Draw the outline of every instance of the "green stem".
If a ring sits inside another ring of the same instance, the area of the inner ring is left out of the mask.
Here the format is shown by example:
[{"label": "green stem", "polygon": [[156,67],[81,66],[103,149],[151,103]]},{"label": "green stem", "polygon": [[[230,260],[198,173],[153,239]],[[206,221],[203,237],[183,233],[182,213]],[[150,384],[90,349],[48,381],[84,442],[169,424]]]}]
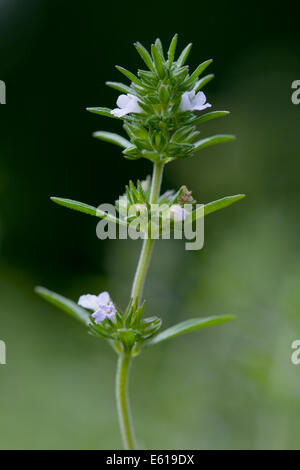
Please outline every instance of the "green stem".
[{"label": "green stem", "polygon": [[130,363],[131,356],[130,352],[124,352],[119,355],[117,370],[116,383],[116,391],[117,405],[120,425],[124,446],[126,450],[135,450],[135,441],[133,428],[131,416],[127,390],[128,386],[128,374]]},{"label": "green stem", "polygon": [[[116,379],[116,394],[119,419],[121,432],[125,449],[130,450],[135,450],[135,440],[127,390],[128,386],[128,374],[131,358],[131,352],[126,351],[119,354]],[[139,303],[141,299],[144,284],[151,256],[154,239],[149,238],[144,239],[140,257],[134,279],[132,288],[131,297]],[[163,164],[154,164],[150,198],[150,204],[156,204],[159,198],[163,169]]]},{"label": "green stem", "polygon": [[116,383],[116,392],[117,406],[119,418],[120,427],[124,446],[126,450],[135,450],[135,440],[133,427],[128,396],[128,374],[130,365],[131,357],[131,352],[124,352],[119,355],[117,368]]},{"label": "green stem", "polygon": [[[134,279],[131,293],[131,297],[136,301],[140,302],[143,290],[143,288],[146,276],[150,261],[154,240],[155,239],[147,238],[143,240],[143,244],[137,268]],[[160,192],[162,176],[163,172],[163,164],[158,164],[154,164],[152,181],[150,197],[149,204],[156,204],[158,200]]]}]

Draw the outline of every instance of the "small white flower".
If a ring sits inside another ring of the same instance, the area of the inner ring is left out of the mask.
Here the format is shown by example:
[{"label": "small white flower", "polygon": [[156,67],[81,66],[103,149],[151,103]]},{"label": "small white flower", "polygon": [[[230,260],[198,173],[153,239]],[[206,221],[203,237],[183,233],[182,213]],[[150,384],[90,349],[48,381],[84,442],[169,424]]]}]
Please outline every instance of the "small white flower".
[{"label": "small white flower", "polygon": [[183,111],[191,111],[196,110],[200,111],[205,109],[206,108],[211,107],[211,104],[207,103],[206,102],[206,98],[205,94],[201,91],[196,94],[195,95],[195,91],[192,91],[188,92],[184,92],[181,99],[180,110]]},{"label": "small white flower", "polygon": [[102,321],[106,318],[113,318],[116,314],[116,309],[112,301],[108,292],[101,292],[98,296],[89,294],[81,296],[78,301],[78,305],[91,310],[95,310],[92,316],[97,324]]},{"label": "small white flower", "polygon": [[184,208],[177,204],[173,204],[170,208],[170,213],[173,218],[175,222],[179,222],[184,220],[188,214],[188,210],[187,212]]},{"label": "small white flower", "polygon": [[142,110],[138,103],[138,99],[135,95],[129,94],[127,95],[123,94],[119,96],[117,100],[117,104],[118,108],[111,110],[111,114],[112,114],[117,117],[121,117],[127,114],[132,113],[138,113],[142,112]]}]

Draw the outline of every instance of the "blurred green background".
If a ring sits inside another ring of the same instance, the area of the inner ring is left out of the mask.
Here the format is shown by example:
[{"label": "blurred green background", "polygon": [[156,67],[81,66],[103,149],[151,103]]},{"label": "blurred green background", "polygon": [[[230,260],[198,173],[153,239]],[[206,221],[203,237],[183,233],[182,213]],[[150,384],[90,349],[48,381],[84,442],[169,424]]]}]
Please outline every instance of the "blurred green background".
[{"label": "blurred green background", "polygon": [[93,140],[90,134],[97,129],[121,131],[119,123],[86,113],[85,106],[113,106],[118,94],[104,85],[105,80],[120,80],[115,63],[134,71],[142,65],[132,45],[137,39],[147,46],[159,35],[166,45],[176,31],[180,34],[179,49],[192,40],[191,67],[212,56],[215,61],[209,70],[217,75],[204,91],[215,109],[230,109],[232,116],[202,126],[203,135],[228,132],[237,134],[237,142],[205,149],[196,157],[166,167],[164,189],[186,184],[201,203],[244,191],[248,198],[205,219],[205,248],[199,252],[185,251],[183,241],[160,241],[156,246],[145,292],[148,313],[161,315],[166,326],[189,317],[233,313],[237,321],[184,336],[150,350],[134,360],[130,385],[134,419],[141,448],[242,449],[300,449],[298,428],[300,415],[300,366],[291,365],[291,341],[300,338],[300,261],[299,238],[300,106],[291,104],[291,82],[300,78],[299,1],[269,8],[249,3],[167,2],[156,4],[137,2],[103,2],[87,0],[83,3],[33,0],[0,0],[0,79],[7,83],[7,105],[0,108],[0,338],[7,343],[7,365],[0,366],[0,449],[84,449],[121,447],[114,397],[115,355],[108,345],[87,335],[82,327],[35,296],[32,289],[38,283],[76,300],[83,293],[96,293],[107,289],[120,306],[125,306],[141,243],[130,241],[100,241],[95,237],[96,220],[51,204],[49,195],[68,197],[95,205],[116,200],[130,178],[142,178],[152,170],[148,161],[127,162],[116,147]]}]

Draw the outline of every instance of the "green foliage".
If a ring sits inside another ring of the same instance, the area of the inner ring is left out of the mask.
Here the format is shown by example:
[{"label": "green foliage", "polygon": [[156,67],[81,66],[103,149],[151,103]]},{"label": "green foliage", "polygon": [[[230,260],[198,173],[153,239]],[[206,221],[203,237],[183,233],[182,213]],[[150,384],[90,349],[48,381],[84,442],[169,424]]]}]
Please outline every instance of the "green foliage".
[{"label": "green foliage", "polygon": [[[205,204],[204,209],[204,215],[207,215],[218,210],[225,208],[238,201],[244,198],[246,194],[237,194],[239,195],[229,196],[225,197],[215,201]],[[197,210],[196,212],[195,210],[193,218],[196,218],[197,214]]]},{"label": "green foliage", "polygon": [[[107,80],[106,85],[121,92],[126,94],[131,92],[131,88],[126,85],[122,83],[118,82],[112,82],[108,81]],[[92,111],[94,109],[98,109],[96,108],[87,108],[88,111]]]},{"label": "green foliage", "polygon": [[121,147],[122,148],[126,148],[130,146],[130,142],[128,140],[123,137],[118,135],[119,134],[103,131],[98,131],[93,133],[93,137],[94,137],[100,140],[115,144],[116,145]]},{"label": "green foliage", "polygon": [[232,320],[233,316],[218,316],[205,318],[191,319],[178,324],[160,333],[159,332],[163,320],[155,316],[146,318],[142,318],[144,309],[144,303],[141,307],[131,299],[125,313],[118,308],[114,322],[107,318],[100,323],[96,324],[89,312],[71,300],[45,288],[39,286],[35,288],[35,292],[47,301],[86,325],[92,335],[106,339],[118,353],[123,350],[132,351],[133,355],[137,355],[143,346],[153,345],[187,332],[193,331],[205,327],[215,325]]},{"label": "green foliage", "polygon": [[81,212],[101,218],[105,218],[112,222],[119,223],[123,223],[124,225],[124,222],[110,214],[90,205],[76,201],[68,199],[56,197],[51,197],[50,199],[54,202],[65,207]]},{"label": "green foliage", "polygon": [[194,144],[194,150],[197,151],[206,147],[209,146],[221,143],[229,142],[232,141],[236,139],[236,137],[232,135],[217,135],[202,139],[198,141]]},{"label": "green foliage", "polygon": [[[161,40],[157,39],[151,47],[151,55],[140,42],[133,44],[148,70],[138,70],[137,76],[120,66],[116,68],[130,81],[129,86],[116,82],[107,82],[108,86],[112,87],[123,93],[136,96],[142,112],[127,114],[119,118],[124,122],[124,129],[130,140],[130,146],[121,136],[115,137],[102,132],[94,133],[95,137],[122,146],[124,157],[131,160],[145,158],[155,163],[167,163],[179,158],[184,158],[207,146],[233,140],[234,136],[218,135],[196,141],[198,134],[197,126],[208,120],[223,116],[229,113],[224,111],[216,111],[199,116],[197,111],[192,110],[182,111],[180,107],[182,95],[186,92],[199,92],[213,77],[213,73],[200,78],[199,77],[211,63],[211,59],[204,61],[190,75],[189,68],[185,64],[191,50],[192,44],[187,44],[176,61],[175,56],[177,41],[177,33],[173,38],[169,47],[167,57],[164,56]],[[107,108],[87,108],[91,112],[111,117],[113,116]]]},{"label": "green foliage", "polygon": [[[52,201],[65,207],[100,218],[105,218],[111,222],[123,225],[127,225],[129,221],[135,217],[134,215],[128,216],[131,211],[131,206],[144,205],[148,211],[149,222],[151,219],[151,206],[149,203],[151,184],[151,178],[149,175],[146,180],[142,181],[138,180],[136,186],[131,180],[126,187],[125,193],[119,197],[115,204],[116,209],[120,214],[119,218],[90,205],[73,200],[55,197],[51,197]],[[238,194],[233,196],[229,196],[204,204],[204,217],[216,211],[223,209],[244,198],[245,194]],[[184,204],[179,200],[183,189],[183,185],[178,191],[173,190],[169,190],[159,196],[158,204],[171,206],[174,204]],[[200,207],[192,211],[186,218],[186,223],[192,222],[203,216],[202,208]],[[161,222],[164,217],[164,213],[159,211],[159,218],[158,222],[162,226]],[[171,222],[170,231],[174,231],[174,226]],[[137,209],[136,218],[141,214]],[[159,234],[162,234],[162,230],[160,230]],[[192,204],[196,204],[195,200]]]},{"label": "green foliage", "polygon": [[214,112],[210,112],[203,114],[196,118],[192,121],[193,125],[198,125],[204,122],[221,117],[226,116],[230,114],[229,111],[212,111]]},{"label": "green foliage", "polygon": [[193,83],[195,87],[195,81],[212,62],[212,59],[209,59],[198,66],[197,68],[191,75],[187,80],[187,83]]},{"label": "green foliage", "polygon": [[[203,62],[191,73],[186,63],[193,44],[188,44],[176,59],[177,34],[173,37],[166,56],[159,38],[152,44],[150,53],[139,41],[134,46],[148,70],[138,70],[136,75],[121,66],[115,66],[129,81],[129,85],[118,82],[106,82],[107,85],[126,95],[132,95],[122,100],[125,104],[130,102],[130,110],[120,118],[112,114],[112,109],[101,107],[87,108],[91,113],[122,120],[128,139],[115,133],[104,131],[98,131],[93,134],[94,138],[114,144],[123,149],[123,155],[128,159],[146,158],[162,169],[163,164],[182,158],[189,157],[205,147],[234,140],[234,135],[215,135],[199,139],[199,126],[207,121],[228,115],[229,111],[212,111],[199,114],[193,104],[182,107],[182,98],[183,94],[191,100],[213,78],[213,74],[200,77],[211,63],[211,59]],[[70,300],[39,286],[36,291],[41,296],[87,325],[91,334],[107,339],[117,352],[130,351],[132,355],[138,354],[145,345],[156,344],[184,333],[231,320],[232,316],[225,316],[191,319],[171,327],[159,334],[162,320],[155,316],[143,318],[144,304],[140,305],[140,298],[132,297],[126,310],[122,311],[117,307],[114,319],[107,318],[97,324],[90,313]],[[186,222],[193,222],[203,215],[203,207],[193,210],[195,202],[186,186],[160,194],[160,187],[149,176],[145,181],[129,182],[124,193],[115,204],[120,218],[100,210],[93,206],[69,199],[52,197],[52,201],[65,207],[117,223],[127,225],[136,215],[124,215],[123,210],[132,208],[147,208],[149,219],[152,214],[150,200],[153,188],[157,191],[156,198],[159,205],[169,208],[174,204],[183,206],[186,201],[192,204],[191,212],[186,216]],[[243,193],[220,199],[204,205],[204,216],[224,208],[243,198]],[[157,224],[159,237],[163,234],[160,223],[167,214],[159,211]],[[175,222],[171,219],[171,231],[175,229]]]},{"label": "green foliage", "polygon": [[56,306],[67,313],[72,316],[77,320],[87,325],[89,322],[89,316],[86,310],[82,308],[76,303],[71,300],[45,288],[38,285],[35,289],[36,293],[50,303]]},{"label": "green foliage", "polygon": [[200,90],[208,83],[214,78],[214,74],[208,74],[197,81],[194,87],[194,91],[197,93]]},{"label": "green foliage", "polygon": [[87,108],[87,112],[88,111],[92,113],[108,117],[112,118],[116,118],[117,119],[112,113],[111,115],[111,109],[107,108],[99,107],[95,107],[91,108]]},{"label": "green foliage", "polygon": [[219,324],[233,320],[234,316],[224,315],[222,316],[215,316],[204,318],[200,318],[190,319],[183,322],[177,324],[165,330],[160,333],[147,343],[147,345],[153,345],[175,337],[185,333],[194,331],[202,328]]},{"label": "green foliage", "polygon": [[168,64],[169,68],[173,65],[174,55],[175,57],[175,52],[177,44],[178,36],[179,35],[175,34],[170,44],[170,45],[168,52]]},{"label": "green foliage", "polygon": [[192,47],[192,43],[189,43],[184,49],[180,55],[177,61],[177,65],[178,67],[182,67],[186,61],[190,52]]},{"label": "green foliage", "polygon": [[196,219],[223,208],[241,199],[244,195],[231,196],[194,209],[196,201],[186,186],[181,186],[177,192],[173,190],[160,194],[164,164],[180,158],[186,158],[205,147],[234,140],[233,135],[216,135],[198,140],[199,132],[197,126],[209,120],[227,115],[228,111],[215,111],[199,115],[194,112],[211,106],[200,89],[214,77],[210,75],[199,78],[213,60],[207,60],[202,63],[190,74],[189,67],[185,65],[192,45],[186,46],[176,61],[175,54],[178,35],[174,35],[170,45],[166,59],[161,41],[157,39],[151,46],[151,55],[140,42],[135,44],[135,48],[149,70],[138,70],[137,76],[121,66],[115,66],[130,82],[129,86],[116,82],[107,82],[108,86],[112,87],[125,94],[120,96],[117,102],[119,109],[111,110],[107,108],[88,108],[92,113],[122,119],[124,129],[128,136],[129,140],[118,134],[105,131],[97,131],[92,135],[97,139],[111,143],[123,149],[123,155],[130,160],[145,158],[154,163],[153,177],[135,184],[130,180],[125,192],[115,204],[120,218],[89,205],[74,200],[52,197],[54,202],[63,206],[116,223],[123,223],[131,228],[136,224],[135,230],[143,237],[143,245],[132,286],[130,302],[124,312],[110,299],[108,292],[103,292],[97,296],[89,294],[80,297],[79,303],[95,313],[91,314],[70,300],[39,286],[35,291],[45,299],[75,317],[87,326],[90,334],[107,340],[119,356],[116,379],[116,396],[121,431],[125,449],[135,449],[135,440],[130,415],[126,390],[128,370],[131,356],[137,356],[145,346],[154,345],[188,332],[229,321],[234,318],[228,315],[190,319],[160,332],[162,320],[156,316],[144,318],[143,287],[155,238],[170,236],[170,232],[176,234],[180,224],[180,238],[182,238],[182,220],[191,226]]},{"label": "green foliage", "polygon": [[144,305],[140,306],[131,299],[125,313],[118,309],[114,320],[107,318],[103,321],[97,324],[89,312],[73,301],[41,286],[37,286],[34,291],[44,299],[87,326],[89,331],[92,335],[106,339],[117,352],[134,350],[132,355],[137,355],[140,350],[142,345],[156,335],[160,329],[162,322],[160,318],[156,317],[142,318]]}]

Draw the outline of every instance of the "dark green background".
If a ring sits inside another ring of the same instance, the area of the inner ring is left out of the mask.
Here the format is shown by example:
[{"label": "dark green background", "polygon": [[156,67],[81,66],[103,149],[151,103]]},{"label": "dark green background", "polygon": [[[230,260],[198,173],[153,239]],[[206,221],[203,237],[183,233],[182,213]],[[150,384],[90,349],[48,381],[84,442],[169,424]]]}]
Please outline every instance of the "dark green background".
[{"label": "dark green background", "polygon": [[231,117],[202,125],[203,137],[215,133],[236,133],[237,142],[206,149],[188,161],[171,163],[166,169],[164,189],[187,185],[201,203],[245,191],[247,199],[206,219],[205,246],[201,252],[185,252],[183,242],[158,242],[145,291],[148,313],[162,316],[165,326],[190,317],[230,313],[237,315],[237,321],[173,340],[136,359],[132,373],[131,390],[134,417],[141,447],[155,448],[299,448],[298,424],[300,413],[300,366],[291,365],[291,341],[300,338],[299,165],[300,145],[299,133],[300,107],[291,103],[291,82],[300,78],[300,55],[299,6],[285,1],[284,6],[235,2],[158,2],[76,2],[0,0],[0,79],[7,83],[7,105],[0,107],[0,337],[7,343],[7,365],[0,367],[0,448],[117,448],[121,446],[114,400],[115,355],[106,344],[89,337],[77,324],[33,295],[33,286],[39,283],[74,299],[84,292],[98,293],[106,288],[122,307],[126,304],[140,244],[132,241],[99,241],[95,235],[96,220],[50,203],[49,195],[69,197],[95,205],[116,200],[129,179],[143,178],[152,170],[148,161],[126,162],[117,148],[91,139],[93,130],[122,131],[118,122],[86,113],[85,106],[113,107],[118,93],[106,87],[104,81],[121,79],[115,63],[134,71],[142,65],[131,43],[138,40],[148,47],[158,35],[166,45],[176,31],[179,35],[179,50],[189,41],[194,43],[189,62],[192,68],[207,58],[215,59],[210,69],[217,77],[204,89],[214,109],[230,109]]}]

